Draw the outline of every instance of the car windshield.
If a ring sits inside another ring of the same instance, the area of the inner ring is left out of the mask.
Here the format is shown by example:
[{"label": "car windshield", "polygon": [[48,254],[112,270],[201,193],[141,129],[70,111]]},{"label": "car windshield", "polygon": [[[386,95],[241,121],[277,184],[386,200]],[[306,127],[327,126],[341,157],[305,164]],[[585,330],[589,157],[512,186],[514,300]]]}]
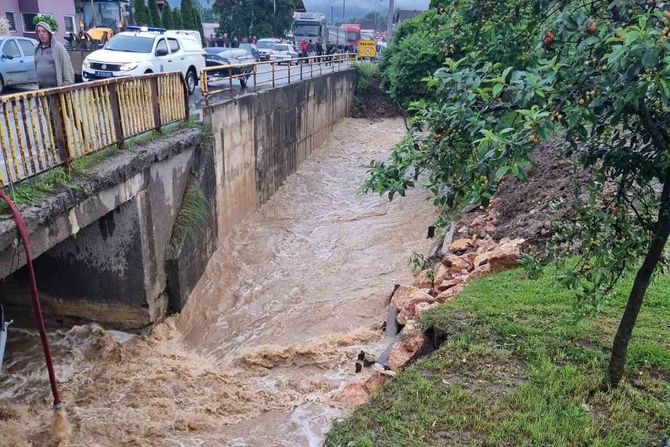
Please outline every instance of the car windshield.
[{"label": "car windshield", "polygon": [[273,41],[267,41],[259,40],[257,46],[260,49],[265,49],[272,48],[272,47],[274,43]]},{"label": "car windshield", "polygon": [[319,37],[319,31],[320,25],[311,25],[306,24],[296,23],[294,27],[294,36]]},{"label": "car windshield", "polygon": [[117,35],[110,40],[105,47],[105,49],[113,51],[118,51],[140,53],[150,53],[152,49],[154,40],[152,37],[145,37],[122,35]]},{"label": "car windshield", "polygon": [[346,35],[347,40],[359,40],[359,36],[357,32],[347,32]]},{"label": "car windshield", "polygon": [[278,51],[289,51],[289,45],[285,45],[274,45],[272,48],[273,50]]}]

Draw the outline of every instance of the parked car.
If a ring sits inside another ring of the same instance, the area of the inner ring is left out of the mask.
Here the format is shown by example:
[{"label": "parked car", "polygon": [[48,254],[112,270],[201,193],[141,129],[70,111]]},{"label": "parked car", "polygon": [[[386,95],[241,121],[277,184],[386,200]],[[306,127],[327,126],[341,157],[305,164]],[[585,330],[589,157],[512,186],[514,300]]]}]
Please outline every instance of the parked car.
[{"label": "parked car", "polygon": [[289,65],[294,63],[293,60],[298,58],[298,53],[292,45],[287,43],[276,43],[270,51],[270,61],[286,62]]},{"label": "parked car", "polygon": [[274,45],[281,42],[281,40],[277,38],[264,38],[257,41],[257,47],[260,61],[265,61],[269,60],[269,53]]},{"label": "parked car", "polygon": [[238,78],[242,87],[246,87],[246,81],[253,72],[253,63],[256,61],[252,53],[248,49],[240,48],[209,47],[205,49],[207,54],[206,63],[207,67],[220,67],[220,70],[209,71],[207,76],[215,77],[226,77],[233,75],[246,74],[246,76],[242,76]]},{"label": "parked car", "polygon": [[82,80],[87,81],[123,76],[132,76],[150,73],[167,72],[181,72],[189,94],[194,92],[197,84],[200,71],[205,65],[206,54],[203,50],[200,40],[193,37],[187,33],[166,32],[160,29],[144,27],[119,33],[108,42],[103,49],[91,53],[82,63]]},{"label": "parked car", "polygon": [[36,76],[34,60],[35,48],[38,43],[36,40],[28,38],[11,36],[0,36],[0,94],[4,91],[5,87],[19,85],[36,83]]},{"label": "parked car", "polygon": [[260,57],[258,49],[256,45],[249,43],[240,43],[239,46],[240,49],[244,49],[249,51],[254,57],[255,61],[258,62],[260,61]]}]

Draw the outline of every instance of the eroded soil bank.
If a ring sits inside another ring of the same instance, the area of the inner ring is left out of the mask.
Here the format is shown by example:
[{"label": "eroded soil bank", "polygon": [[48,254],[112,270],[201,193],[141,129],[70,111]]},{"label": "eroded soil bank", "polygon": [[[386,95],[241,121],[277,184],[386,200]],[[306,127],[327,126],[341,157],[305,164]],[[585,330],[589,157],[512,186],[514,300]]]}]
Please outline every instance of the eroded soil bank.
[{"label": "eroded soil bank", "polygon": [[[88,325],[51,333],[57,370],[72,427],[71,446],[115,445],[212,446],[320,445],[333,419],[347,413],[350,403],[341,394],[347,385],[362,380],[369,371],[354,374],[354,361],[359,351],[378,352],[382,347],[381,326],[393,285],[413,280],[408,264],[412,251],[425,252],[430,244],[425,231],[436,215],[423,192],[414,190],[403,200],[390,203],[384,198],[356,194],[365,176],[365,166],[371,158],[382,159],[405,132],[401,119],[374,121],[348,119],[337,125],[327,143],[312,155],[263,208],[250,216],[221,244],[183,313],[159,325],[150,335],[134,337]],[[35,333],[11,331],[3,375],[0,379],[0,445],[49,445],[50,421],[48,385]]]}]

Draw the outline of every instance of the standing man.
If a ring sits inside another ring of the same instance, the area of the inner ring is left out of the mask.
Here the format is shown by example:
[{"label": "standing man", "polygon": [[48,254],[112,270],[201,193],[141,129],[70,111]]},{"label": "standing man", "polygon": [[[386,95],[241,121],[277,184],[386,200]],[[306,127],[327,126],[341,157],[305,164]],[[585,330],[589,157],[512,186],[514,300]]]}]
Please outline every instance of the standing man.
[{"label": "standing man", "polygon": [[69,85],[74,83],[74,70],[69,56],[63,46],[53,38],[53,32],[50,26],[45,22],[39,22],[36,26],[36,32],[39,42],[35,50],[34,61],[36,69],[36,77],[39,88],[48,88]]}]

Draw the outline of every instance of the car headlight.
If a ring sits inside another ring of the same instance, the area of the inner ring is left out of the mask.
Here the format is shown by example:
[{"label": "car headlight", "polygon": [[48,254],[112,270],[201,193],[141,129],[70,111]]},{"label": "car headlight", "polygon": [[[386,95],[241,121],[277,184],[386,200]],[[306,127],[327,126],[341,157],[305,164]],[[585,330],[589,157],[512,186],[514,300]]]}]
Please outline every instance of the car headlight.
[{"label": "car headlight", "polygon": [[88,59],[89,58],[85,58],[83,62],[82,63],[82,68],[86,69],[90,69],[90,63]]},{"label": "car headlight", "polygon": [[123,71],[130,71],[136,69],[138,65],[137,63],[125,63],[120,66],[120,70]]}]

